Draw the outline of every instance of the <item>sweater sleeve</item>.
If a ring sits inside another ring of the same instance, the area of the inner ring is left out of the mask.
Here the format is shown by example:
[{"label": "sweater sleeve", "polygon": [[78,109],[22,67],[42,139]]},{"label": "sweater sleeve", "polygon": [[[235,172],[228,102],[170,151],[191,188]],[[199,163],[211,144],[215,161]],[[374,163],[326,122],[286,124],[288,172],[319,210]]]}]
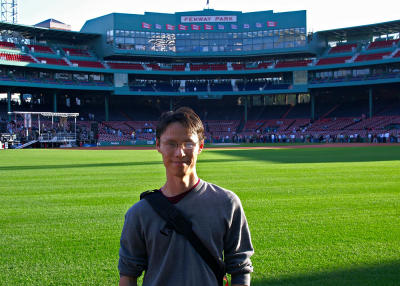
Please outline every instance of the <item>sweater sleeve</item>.
[{"label": "sweater sleeve", "polygon": [[141,276],[142,272],[147,269],[147,259],[146,248],[143,236],[143,232],[141,229],[140,220],[135,210],[135,205],[125,214],[125,221],[122,232],[120,242],[119,259],[118,268],[121,276],[137,277]]},{"label": "sweater sleeve", "polygon": [[224,240],[224,259],[226,266],[227,273],[231,274],[232,284],[250,285],[250,274],[253,270],[252,264],[250,258],[253,255],[254,251],[251,241],[250,233],[244,211],[239,198],[235,195],[231,202],[231,215],[230,220],[228,223],[228,228]]}]

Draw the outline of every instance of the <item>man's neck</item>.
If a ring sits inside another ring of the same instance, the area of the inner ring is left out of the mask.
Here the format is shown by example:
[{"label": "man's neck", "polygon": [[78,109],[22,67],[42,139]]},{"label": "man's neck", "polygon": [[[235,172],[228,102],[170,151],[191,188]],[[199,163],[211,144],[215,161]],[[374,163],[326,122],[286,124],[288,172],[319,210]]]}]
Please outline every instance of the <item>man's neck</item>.
[{"label": "man's neck", "polygon": [[163,187],[162,186],[162,190],[165,196],[170,197],[178,195],[183,193],[189,190],[198,182],[198,178],[196,173],[181,177],[174,177],[176,176],[167,177],[167,181]]}]

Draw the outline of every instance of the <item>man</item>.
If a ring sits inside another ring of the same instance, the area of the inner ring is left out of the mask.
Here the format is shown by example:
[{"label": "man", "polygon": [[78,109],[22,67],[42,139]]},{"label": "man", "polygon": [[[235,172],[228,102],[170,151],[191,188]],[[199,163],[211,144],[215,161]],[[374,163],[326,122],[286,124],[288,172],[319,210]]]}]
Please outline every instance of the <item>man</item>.
[{"label": "man", "polygon": [[[202,180],[197,176],[196,167],[197,158],[204,146],[204,128],[200,119],[194,111],[189,108],[181,108],[173,112],[168,112],[163,114],[156,130],[156,148],[162,156],[166,172],[166,181],[159,191],[192,222],[192,228],[194,232],[215,257],[224,258],[227,272],[231,274],[232,280],[232,285],[250,285],[250,274],[253,268],[250,259],[253,252],[248,225],[239,198],[232,192]],[[212,271],[186,238],[168,227],[166,222],[155,212],[146,200],[141,200],[130,208],[125,217],[125,223],[122,231],[119,263],[120,279],[120,285],[137,285],[137,278],[145,271],[143,285],[176,286],[212,286],[217,285],[217,279]]]}]

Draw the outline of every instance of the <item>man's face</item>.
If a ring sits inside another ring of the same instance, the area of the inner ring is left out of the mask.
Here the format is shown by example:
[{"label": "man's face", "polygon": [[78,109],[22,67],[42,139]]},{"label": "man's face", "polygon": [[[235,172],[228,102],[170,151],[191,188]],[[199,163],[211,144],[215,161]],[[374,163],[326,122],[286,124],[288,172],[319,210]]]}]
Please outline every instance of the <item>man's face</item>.
[{"label": "man's face", "polygon": [[164,164],[166,169],[167,175],[182,177],[189,175],[195,171],[197,157],[203,149],[204,142],[200,142],[197,134],[189,132],[183,125],[178,122],[174,122],[169,125],[164,132],[156,142],[157,151],[162,154]]}]

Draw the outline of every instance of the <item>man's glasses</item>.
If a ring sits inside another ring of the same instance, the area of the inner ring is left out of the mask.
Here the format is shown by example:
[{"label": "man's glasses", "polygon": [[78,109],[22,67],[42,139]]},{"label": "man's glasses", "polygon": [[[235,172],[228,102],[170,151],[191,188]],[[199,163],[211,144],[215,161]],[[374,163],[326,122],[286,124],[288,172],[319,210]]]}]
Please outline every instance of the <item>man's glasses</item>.
[{"label": "man's glasses", "polygon": [[177,149],[177,148],[181,146],[184,151],[192,151],[197,146],[197,142],[184,142],[180,144],[176,142],[172,141],[168,141],[161,144],[164,145],[168,151],[173,151]]}]

